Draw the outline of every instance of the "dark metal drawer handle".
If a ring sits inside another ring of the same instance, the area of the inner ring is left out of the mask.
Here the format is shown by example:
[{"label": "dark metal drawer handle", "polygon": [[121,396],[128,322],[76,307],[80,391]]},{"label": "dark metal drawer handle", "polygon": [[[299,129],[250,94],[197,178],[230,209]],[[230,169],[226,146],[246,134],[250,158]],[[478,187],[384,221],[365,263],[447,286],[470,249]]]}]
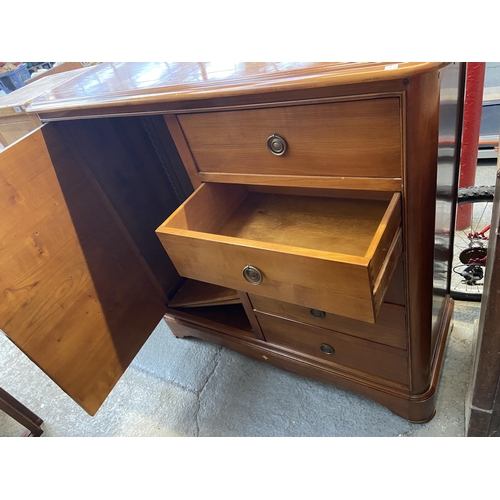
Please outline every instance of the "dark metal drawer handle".
[{"label": "dark metal drawer handle", "polygon": [[253,266],[249,265],[247,265],[243,270],[243,276],[247,282],[251,284],[252,285],[258,285],[262,282],[263,276],[260,270]]},{"label": "dark metal drawer handle", "polygon": [[286,152],[287,148],[287,144],[285,139],[276,134],[272,134],[267,140],[267,147],[270,152],[274,155],[278,156],[282,155]]},{"label": "dark metal drawer handle", "polygon": [[320,348],[322,352],[329,355],[334,354],[334,348],[327,344],[321,344]]},{"label": "dark metal drawer handle", "polygon": [[315,317],[318,318],[322,319],[325,318],[326,314],[325,312],[317,309],[310,309],[310,314]]}]

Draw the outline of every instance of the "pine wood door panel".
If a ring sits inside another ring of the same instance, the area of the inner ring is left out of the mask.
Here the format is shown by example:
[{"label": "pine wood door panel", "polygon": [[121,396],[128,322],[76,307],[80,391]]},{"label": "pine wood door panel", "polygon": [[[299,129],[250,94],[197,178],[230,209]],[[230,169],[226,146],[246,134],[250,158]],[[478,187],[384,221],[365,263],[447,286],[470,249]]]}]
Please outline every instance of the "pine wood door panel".
[{"label": "pine wood door panel", "polygon": [[152,283],[140,261],[138,255],[109,211],[108,206],[57,133],[50,123],[0,153],[0,212],[2,216],[0,227],[0,327],[15,344],[68,394],[90,414],[95,413],[164,314],[166,307],[157,289]]}]

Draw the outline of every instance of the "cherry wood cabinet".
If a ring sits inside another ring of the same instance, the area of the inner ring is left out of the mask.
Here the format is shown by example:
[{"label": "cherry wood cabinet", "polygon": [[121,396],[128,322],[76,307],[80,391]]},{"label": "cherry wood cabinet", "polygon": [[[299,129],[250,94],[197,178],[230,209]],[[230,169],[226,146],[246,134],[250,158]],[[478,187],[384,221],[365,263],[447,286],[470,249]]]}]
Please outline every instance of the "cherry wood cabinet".
[{"label": "cherry wood cabinet", "polygon": [[162,316],[176,337],[196,336],[267,363],[366,395],[412,422],[425,422],[434,416],[436,389],[453,307],[448,293],[463,93],[463,65],[456,63],[241,63],[226,67],[203,63],[101,64],[33,101],[26,112],[39,115],[45,125],[0,153],[0,208],[5,221],[0,227],[0,326],[9,338],[90,414],[95,413]]}]

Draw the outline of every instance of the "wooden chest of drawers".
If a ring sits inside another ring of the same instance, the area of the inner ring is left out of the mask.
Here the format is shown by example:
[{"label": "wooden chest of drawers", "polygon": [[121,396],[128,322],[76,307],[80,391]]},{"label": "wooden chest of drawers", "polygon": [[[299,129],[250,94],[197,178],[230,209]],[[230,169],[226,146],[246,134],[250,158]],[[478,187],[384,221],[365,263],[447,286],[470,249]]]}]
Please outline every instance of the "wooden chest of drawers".
[{"label": "wooden chest of drawers", "polygon": [[[256,63],[236,66],[233,76],[197,84],[197,63],[162,67],[165,74],[145,90],[130,82],[127,97],[104,88],[86,93],[75,81],[32,103],[29,110],[49,123],[0,154],[0,209],[9,216],[0,233],[1,290],[0,325],[10,338],[89,413],[94,414],[163,314],[175,336],[197,336],[268,363],[366,395],[413,422],[428,421],[434,413],[437,383],[453,305],[448,293],[463,90],[463,67],[458,64],[316,64],[263,68]],[[113,65],[117,77],[150,71],[150,65]],[[109,65],[101,65],[84,73],[96,82]]]}]

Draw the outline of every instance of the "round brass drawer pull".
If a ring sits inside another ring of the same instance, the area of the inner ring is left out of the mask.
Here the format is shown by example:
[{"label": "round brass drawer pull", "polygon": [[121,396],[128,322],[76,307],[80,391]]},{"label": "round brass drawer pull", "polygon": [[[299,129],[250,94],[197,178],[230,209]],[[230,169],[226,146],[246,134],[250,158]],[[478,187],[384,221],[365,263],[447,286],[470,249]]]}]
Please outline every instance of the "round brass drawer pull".
[{"label": "round brass drawer pull", "polygon": [[334,348],[327,344],[321,344],[320,348],[322,352],[329,355],[334,354]]},{"label": "round brass drawer pull", "polygon": [[315,317],[318,318],[322,319],[325,318],[326,314],[325,312],[317,309],[310,309],[310,314]]},{"label": "round brass drawer pull", "polygon": [[247,265],[243,270],[243,276],[247,282],[251,284],[252,285],[258,285],[262,282],[263,276],[260,270],[253,266],[249,265]]},{"label": "round brass drawer pull", "polygon": [[278,156],[282,155],[286,152],[287,148],[287,144],[285,139],[276,134],[272,134],[267,140],[267,147],[269,151],[273,154]]}]

